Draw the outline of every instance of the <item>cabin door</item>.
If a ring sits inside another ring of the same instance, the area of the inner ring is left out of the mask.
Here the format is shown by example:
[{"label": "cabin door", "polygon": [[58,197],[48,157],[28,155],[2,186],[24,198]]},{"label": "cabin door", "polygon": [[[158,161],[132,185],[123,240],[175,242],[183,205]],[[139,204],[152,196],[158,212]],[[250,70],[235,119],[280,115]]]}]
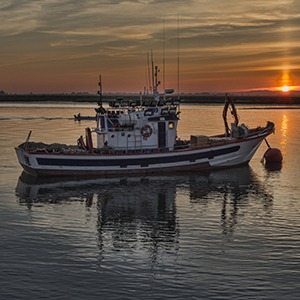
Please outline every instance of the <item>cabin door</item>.
[{"label": "cabin door", "polygon": [[159,148],[163,148],[166,147],[166,133],[165,122],[158,122],[158,144]]}]

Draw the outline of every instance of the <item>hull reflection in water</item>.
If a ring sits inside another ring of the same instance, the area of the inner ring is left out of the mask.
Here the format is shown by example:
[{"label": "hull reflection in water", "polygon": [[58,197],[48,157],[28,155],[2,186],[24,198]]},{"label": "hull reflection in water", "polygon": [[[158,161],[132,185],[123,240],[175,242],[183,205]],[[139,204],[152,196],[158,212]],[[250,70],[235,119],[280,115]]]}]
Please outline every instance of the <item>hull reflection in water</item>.
[{"label": "hull reflection in water", "polygon": [[201,206],[202,207],[206,207],[212,201],[221,201],[220,218],[220,223],[222,227],[222,233],[226,236],[230,237],[234,232],[234,230],[238,224],[238,214],[240,209],[253,205],[253,202],[258,202],[257,208],[260,208],[266,212],[266,214],[270,213],[273,203],[273,195],[267,192],[263,185],[256,177],[250,166],[243,166],[245,167],[236,168],[228,172],[228,170],[223,170],[212,172],[207,176],[195,176],[190,178],[189,190],[190,202]]},{"label": "hull reflection in water", "polygon": [[177,252],[179,231],[176,216],[176,209],[175,202],[177,185],[185,179],[184,177],[176,177],[172,179],[165,177],[136,178],[138,177],[87,179],[81,180],[73,179],[56,181],[52,179],[30,177],[24,172],[18,182],[16,193],[21,204],[27,206],[29,210],[34,210],[35,206],[63,204],[66,202],[71,203],[78,201],[84,202],[89,209],[97,209],[97,233],[100,257],[103,258],[108,249],[122,251],[120,250],[144,249],[152,263],[156,260],[158,249],[165,251]]},{"label": "hull reflection in water", "polygon": [[199,175],[164,177],[152,177],[136,178],[138,177],[87,179],[83,180],[69,179],[57,181],[51,179],[31,177],[23,173],[18,182],[16,189],[16,193],[21,204],[31,209],[36,205],[59,203],[63,203],[67,201],[80,201],[85,203],[87,207],[97,206],[98,212],[98,228],[99,244],[103,245],[102,236],[109,232],[110,238],[118,240],[118,247],[122,247],[120,243],[122,239],[126,242],[128,248],[128,241],[134,242],[138,241],[142,243],[151,239],[155,243],[160,242],[166,247],[176,247],[179,234],[179,222],[176,213],[177,208],[176,201],[181,200],[188,195],[188,202],[200,207],[206,206],[213,201],[217,201],[220,212],[220,222],[223,235],[232,235],[238,223],[238,208],[246,205],[251,201],[260,201],[262,209],[270,210],[273,198],[264,188],[248,165],[230,170],[221,170]]}]

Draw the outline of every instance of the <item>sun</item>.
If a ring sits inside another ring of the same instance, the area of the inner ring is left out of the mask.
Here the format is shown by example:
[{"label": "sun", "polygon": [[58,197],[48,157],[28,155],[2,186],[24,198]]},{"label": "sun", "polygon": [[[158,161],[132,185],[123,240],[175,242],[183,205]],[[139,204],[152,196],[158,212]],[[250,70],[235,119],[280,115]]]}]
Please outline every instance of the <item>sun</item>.
[{"label": "sun", "polygon": [[284,87],[283,85],[281,89],[282,91],[283,92],[289,92],[290,89],[288,85],[284,85]]}]

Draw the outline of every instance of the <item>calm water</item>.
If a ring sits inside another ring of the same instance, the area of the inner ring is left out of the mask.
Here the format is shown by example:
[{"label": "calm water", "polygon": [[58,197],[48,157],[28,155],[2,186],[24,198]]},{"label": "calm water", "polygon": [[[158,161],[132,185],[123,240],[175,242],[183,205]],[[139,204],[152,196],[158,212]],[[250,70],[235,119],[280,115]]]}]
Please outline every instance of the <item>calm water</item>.
[{"label": "calm water", "polygon": [[[13,148],[25,140],[29,130],[33,130],[32,137],[34,141],[73,143],[84,131],[85,127],[94,125],[92,121],[74,122],[72,116],[80,111],[82,115],[93,115],[93,105],[46,105],[32,104],[22,105],[0,104],[0,137],[2,153],[0,159],[0,299],[299,299],[300,289],[300,192],[299,181],[300,117],[298,109],[260,109],[238,108],[241,121],[253,127],[272,119],[276,125],[276,134],[267,139],[271,145],[282,150],[284,160],[281,170],[268,170],[259,162],[267,147],[264,143],[248,167],[188,176],[98,179],[34,180],[25,176],[17,162]],[[223,132],[222,106],[183,105],[178,135],[184,139],[193,133],[215,134]]]}]

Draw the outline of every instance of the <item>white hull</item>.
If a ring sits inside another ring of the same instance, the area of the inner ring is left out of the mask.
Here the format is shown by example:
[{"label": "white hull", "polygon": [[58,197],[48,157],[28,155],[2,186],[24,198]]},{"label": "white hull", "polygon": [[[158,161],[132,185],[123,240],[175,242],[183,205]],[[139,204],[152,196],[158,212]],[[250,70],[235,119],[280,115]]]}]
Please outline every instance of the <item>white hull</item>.
[{"label": "white hull", "polygon": [[91,176],[95,175],[104,176],[123,174],[131,175],[138,174],[156,174],[172,172],[187,172],[221,168],[227,168],[236,166],[246,164],[251,160],[257,149],[265,137],[269,135],[272,131],[262,131],[261,133],[242,139],[237,139],[221,144],[194,149],[189,149],[152,153],[130,154],[74,154],[35,152],[30,152],[21,148],[15,148],[19,162],[27,173],[37,176]]},{"label": "white hull", "polygon": [[[96,128],[85,128],[85,138],[81,135],[77,141],[77,145],[49,144],[29,142],[31,131],[25,141],[15,149],[19,162],[27,173],[37,176],[95,176],[128,175],[167,174],[233,167],[247,164],[252,158],[264,138],[275,131],[273,122],[267,122],[266,127],[258,127],[250,130],[245,124],[238,125],[238,118],[235,107],[230,97],[226,95],[223,116],[225,127],[225,134],[210,137],[202,135],[191,135],[189,140],[185,141],[180,140],[177,135],[177,127],[180,113],[180,99],[166,97],[166,94],[159,94],[157,89],[160,83],[157,77],[159,70],[156,65],[152,70],[153,82],[153,99],[142,99],[137,103],[121,98],[111,102],[107,108],[102,107],[101,78],[99,83],[100,89],[99,93],[100,97],[99,106],[96,110]],[[229,128],[226,115],[229,108],[234,117],[234,121]]]}]

